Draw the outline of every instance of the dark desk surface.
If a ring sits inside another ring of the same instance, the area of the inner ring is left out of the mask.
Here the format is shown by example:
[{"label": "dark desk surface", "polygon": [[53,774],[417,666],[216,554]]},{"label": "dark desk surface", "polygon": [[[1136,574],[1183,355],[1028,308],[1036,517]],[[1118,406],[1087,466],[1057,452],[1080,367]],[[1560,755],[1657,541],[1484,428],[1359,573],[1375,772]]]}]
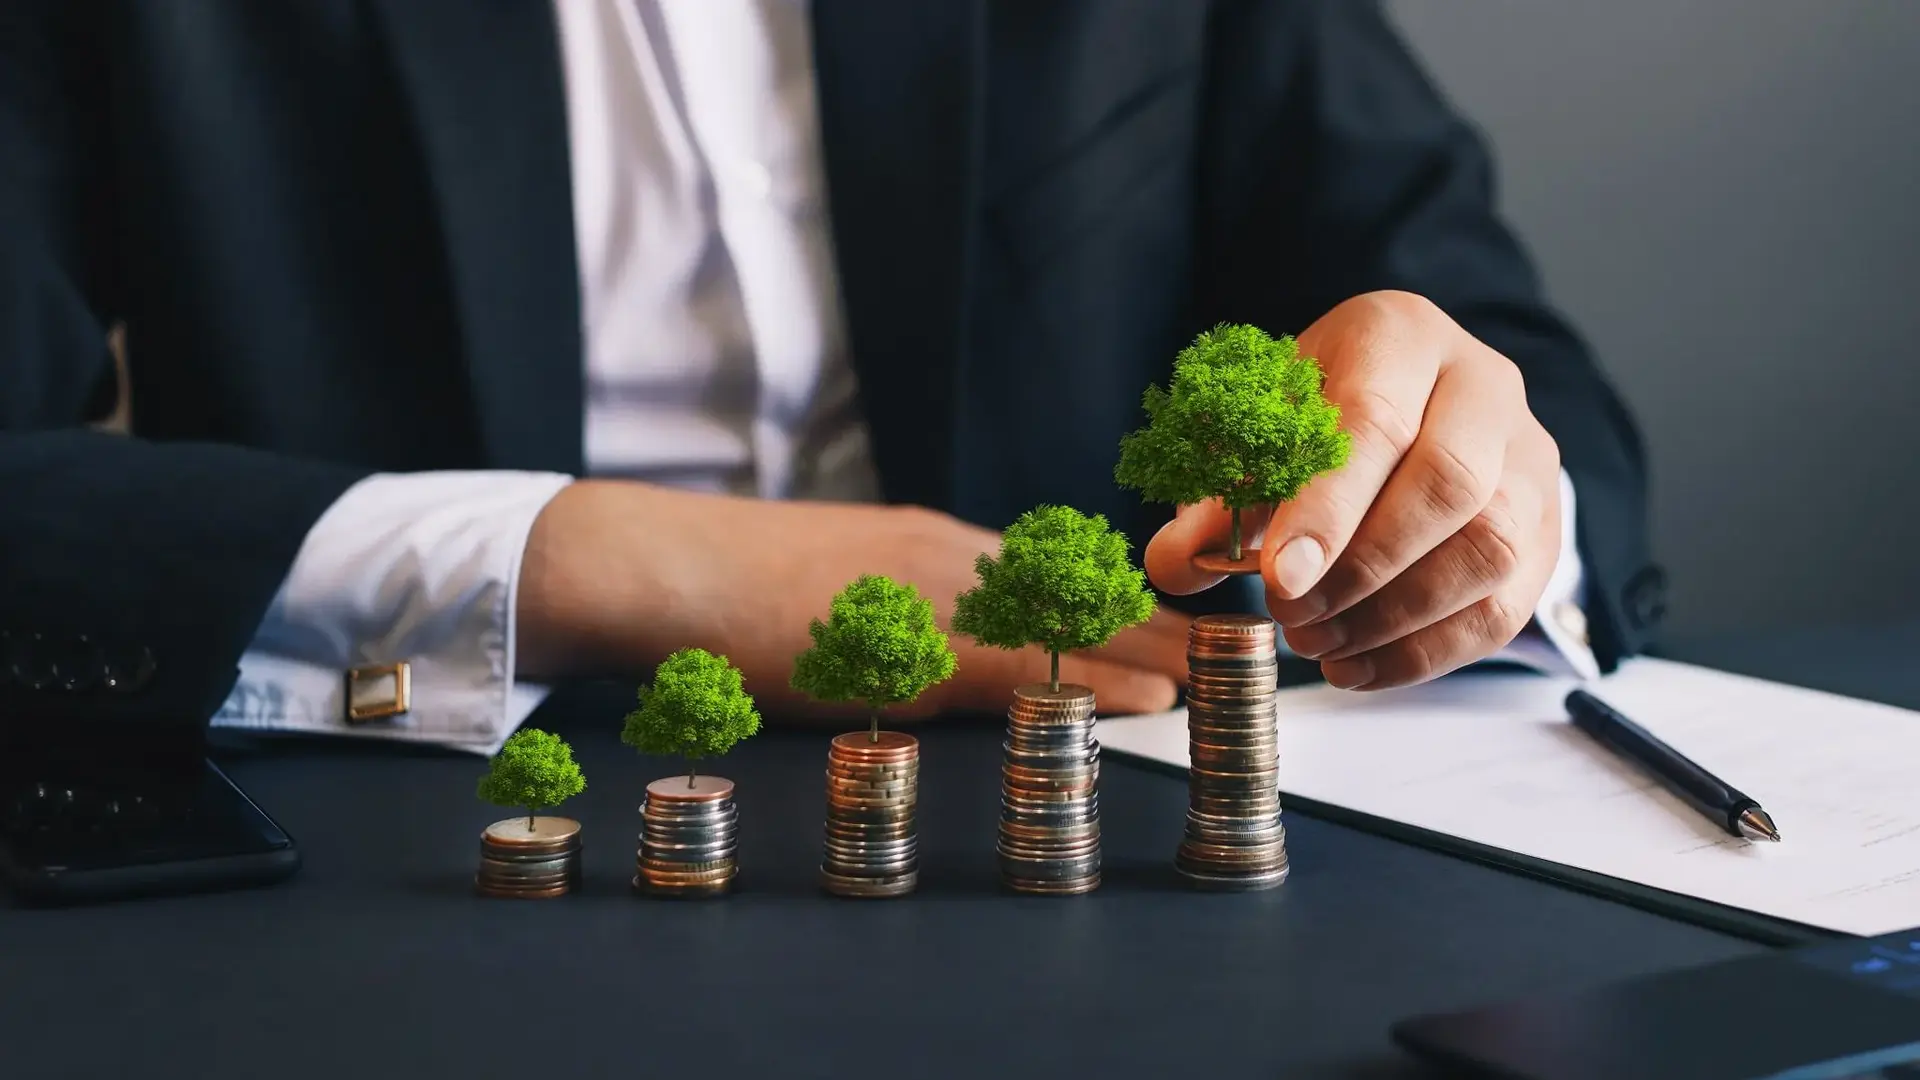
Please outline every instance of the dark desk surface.
[{"label": "dark desk surface", "polygon": [[[707,903],[648,902],[628,894],[641,788],[670,768],[634,757],[615,738],[624,694],[578,693],[537,721],[572,738],[591,786],[565,810],[585,823],[587,890],[558,902],[477,901],[468,893],[480,828],[500,815],[473,799],[479,759],[329,746],[273,751],[232,761],[233,775],[302,842],[307,865],[295,882],[268,890],[50,912],[0,908],[0,1073],[10,1077],[102,1076],[291,1077],[905,1076],[1412,1077],[1426,1075],[1389,1046],[1385,1029],[1395,1017],[1740,955],[1762,947],[1580,894],[1291,814],[1287,820],[1294,879],[1270,894],[1198,895],[1179,887],[1168,866],[1184,819],[1184,784],[1114,759],[1102,773],[1107,885],[1085,899],[1018,898],[997,892],[994,861],[999,727],[981,722],[923,730],[922,891],[902,901],[846,902],[815,891],[825,733],[772,731],[746,744],[719,770],[740,784],[743,879],[735,897]],[[1727,667],[1920,706],[1919,624],[1675,649]]]}]

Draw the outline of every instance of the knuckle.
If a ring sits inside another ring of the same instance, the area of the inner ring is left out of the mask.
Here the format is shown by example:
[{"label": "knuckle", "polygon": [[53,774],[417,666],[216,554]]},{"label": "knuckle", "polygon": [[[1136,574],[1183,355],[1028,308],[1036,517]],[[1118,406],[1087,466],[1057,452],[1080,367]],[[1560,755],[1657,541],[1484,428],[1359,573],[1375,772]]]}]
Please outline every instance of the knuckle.
[{"label": "knuckle", "polygon": [[1400,682],[1415,683],[1426,681],[1440,672],[1440,663],[1432,636],[1422,634],[1407,638],[1400,649],[1401,661],[1397,666]]},{"label": "knuckle", "polygon": [[1343,565],[1337,580],[1343,592],[1370,596],[1394,578],[1397,561],[1393,552],[1371,538],[1356,538],[1348,547],[1340,561]]},{"label": "knuckle", "polygon": [[1438,316],[1445,317],[1439,306],[1423,295],[1409,291],[1396,289],[1385,289],[1368,293],[1356,298],[1357,302],[1364,304],[1369,313],[1379,318],[1408,323],[1424,323]]},{"label": "knuckle", "polygon": [[1542,461],[1547,472],[1557,474],[1561,467],[1562,461],[1561,450],[1552,434],[1529,413],[1530,427],[1530,453],[1537,459]]},{"label": "knuckle", "polygon": [[1361,390],[1357,401],[1343,411],[1342,420],[1359,452],[1377,454],[1390,454],[1390,459],[1396,459],[1413,445],[1419,428],[1414,418],[1409,418],[1402,407],[1373,387],[1369,386]]},{"label": "knuckle", "polygon": [[1526,386],[1523,372],[1512,360],[1489,347],[1481,354],[1485,359],[1484,365],[1487,375],[1503,401],[1516,404],[1524,409],[1526,401]]},{"label": "knuckle", "polygon": [[1471,573],[1478,579],[1489,583],[1503,580],[1516,571],[1521,561],[1520,550],[1521,530],[1505,500],[1495,500],[1479,512],[1461,533],[1472,568]]},{"label": "knuckle", "polygon": [[1476,607],[1482,638],[1496,649],[1504,646],[1512,641],[1524,627],[1531,615],[1498,593],[1483,600]]},{"label": "knuckle", "polygon": [[1427,452],[1422,455],[1418,477],[1418,490],[1433,514],[1441,520],[1456,521],[1468,519],[1485,506],[1493,494],[1494,480],[1478,471],[1455,450],[1441,442],[1435,441]]}]

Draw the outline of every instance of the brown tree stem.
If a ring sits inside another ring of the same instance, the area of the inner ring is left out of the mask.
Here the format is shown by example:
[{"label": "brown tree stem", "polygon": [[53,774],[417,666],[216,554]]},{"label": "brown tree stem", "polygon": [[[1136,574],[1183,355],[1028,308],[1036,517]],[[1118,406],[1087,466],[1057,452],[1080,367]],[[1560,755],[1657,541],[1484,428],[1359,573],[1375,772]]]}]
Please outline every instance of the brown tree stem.
[{"label": "brown tree stem", "polygon": [[695,787],[695,782],[697,771],[697,762],[690,760],[689,767],[688,788],[691,789]]},{"label": "brown tree stem", "polygon": [[870,743],[877,743],[879,740],[880,726],[880,714],[878,710],[871,711],[870,734]]},{"label": "brown tree stem", "polygon": [[1231,529],[1231,558],[1237,562],[1242,556],[1242,532],[1241,509],[1236,507],[1230,509]]},{"label": "brown tree stem", "polygon": [[1051,660],[1050,687],[1051,692],[1058,693],[1060,689],[1060,652],[1051,650],[1050,655]]}]

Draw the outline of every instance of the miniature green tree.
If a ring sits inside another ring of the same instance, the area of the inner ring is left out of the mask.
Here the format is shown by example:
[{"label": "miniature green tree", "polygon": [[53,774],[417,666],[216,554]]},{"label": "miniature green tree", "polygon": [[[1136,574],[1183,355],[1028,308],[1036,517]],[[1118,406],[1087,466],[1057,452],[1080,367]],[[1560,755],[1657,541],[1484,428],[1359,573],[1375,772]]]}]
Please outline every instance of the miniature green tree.
[{"label": "miniature green tree", "polygon": [[914,701],[931,685],[951,677],[957,664],[946,634],[936,626],[932,604],[910,584],[902,585],[884,576],[862,575],[832,598],[828,621],[812,620],[808,629],[814,645],[796,658],[791,686],[821,701],[865,701],[871,713],[870,741],[879,741],[880,711],[889,705]]},{"label": "miniature green tree", "polygon": [[528,815],[528,829],[532,832],[536,811],[557,805],[586,789],[583,774],[573,759],[570,746],[558,736],[536,729],[526,728],[511,735],[491,762],[489,771],[479,780],[477,797],[498,806],[526,808]]},{"label": "miniature green tree", "polygon": [[1149,425],[1123,438],[1115,478],[1121,484],[1138,490],[1150,501],[1186,504],[1219,497],[1231,513],[1231,559],[1242,559],[1241,511],[1247,507],[1288,502],[1315,476],[1346,464],[1351,438],[1339,428],[1340,410],[1323,396],[1323,374],[1315,359],[1301,355],[1292,336],[1273,338],[1255,326],[1222,324],[1203,334],[1177,355],[1168,391],[1152,385],[1143,396]]},{"label": "miniature green tree", "polygon": [[700,759],[724,754],[741,740],[757,733],[761,722],[752,697],[744,691],[741,672],[725,658],[695,647],[677,650],[658,666],[653,684],[638,690],[638,707],[626,717],[621,736],[622,742],[644,753],[682,756],[689,762],[688,786],[694,786]]},{"label": "miniature green tree", "polygon": [[957,596],[953,627],[985,645],[1011,650],[1037,644],[1048,650],[1051,660],[1050,688],[1058,692],[1060,653],[1103,644],[1123,627],[1146,621],[1156,607],[1143,573],[1128,561],[1126,537],[1110,529],[1104,515],[1087,516],[1070,507],[1043,505],[1027,512],[1004,531],[999,559],[982,554],[975,562],[980,585]]}]

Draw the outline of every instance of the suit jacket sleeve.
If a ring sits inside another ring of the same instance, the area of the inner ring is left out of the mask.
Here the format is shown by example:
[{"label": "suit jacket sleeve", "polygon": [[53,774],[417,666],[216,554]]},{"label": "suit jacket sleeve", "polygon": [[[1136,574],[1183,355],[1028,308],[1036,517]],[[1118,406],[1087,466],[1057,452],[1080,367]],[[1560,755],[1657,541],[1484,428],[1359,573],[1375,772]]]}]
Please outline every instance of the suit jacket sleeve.
[{"label": "suit jacket sleeve", "polygon": [[[105,328],[121,314],[111,131],[98,91],[111,77],[87,43],[93,4],[63,0],[17,0],[0,10],[0,599],[0,728],[104,720],[123,732],[201,724],[227,695],[241,657],[311,524],[363,471],[221,445],[161,444],[86,430],[82,424],[110,367]],[[138,325],[130,328],[137,362]]]},{"label": "suit jacket sleeve", "polygon": [[1217,311],[1253,313],[1277,330],[1299,331],[1344,299],[1373,290],[1396,289],[1422,294],[1521,368],[1533,412],[1556,439],[1580,502],[1578,542],[1586,569],[1588,621],[1594,650],[1603,670],[1643,647],[1659,614],[1661,577],[1648,558],[1643,449],[1633,422],[1577,335],[1551,307],[1521,245],[1495,212],[1491,156],[1474,130],[1446,104],[1372,0],[1227,0],[1216,8],[1210,30],[1200,265],[1206,269],[1203,293]]}]

